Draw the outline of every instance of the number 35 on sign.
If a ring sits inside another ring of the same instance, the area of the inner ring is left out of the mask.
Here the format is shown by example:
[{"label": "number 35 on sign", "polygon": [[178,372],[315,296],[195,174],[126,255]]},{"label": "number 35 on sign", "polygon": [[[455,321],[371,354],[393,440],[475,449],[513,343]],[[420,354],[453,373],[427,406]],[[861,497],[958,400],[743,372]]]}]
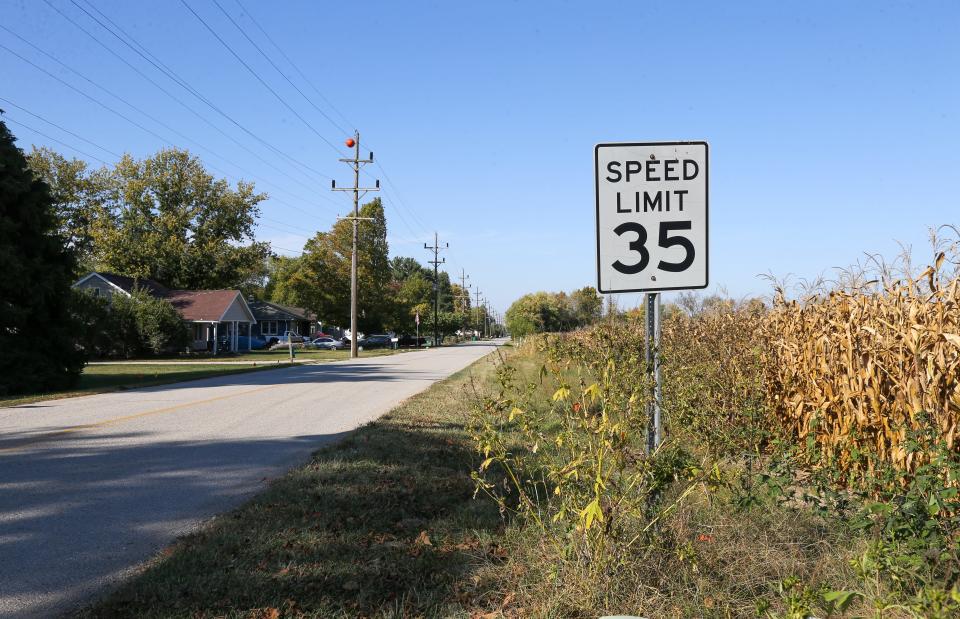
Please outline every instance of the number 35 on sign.
[{"label": "number 35 on sign", "polygon": [[708,285],[708,146],[706,142],[661,142],[657,143],[602,143],[595,147],[597,230],[598,288],[601,293],[642,292],[704,288]]}]

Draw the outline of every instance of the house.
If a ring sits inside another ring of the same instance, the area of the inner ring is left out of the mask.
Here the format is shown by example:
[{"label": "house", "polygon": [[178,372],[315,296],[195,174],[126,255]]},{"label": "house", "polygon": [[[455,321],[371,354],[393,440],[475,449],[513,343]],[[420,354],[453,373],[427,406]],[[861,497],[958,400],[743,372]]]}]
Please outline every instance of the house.
[{"label": "house", "polygon": [[311,336],[318,330],[315,317],[305,310],[275,303],[256,299],[250,295],[247,300],[247,304],[257,322],[251,328],[253,336],[260,336],[268,341],[272,338],[279,338],[289,331],[304,336]]},{"label": "house", "polygon": [[[152,296],[169,301],[187,324],[192,336],[192,349],[196,351],[210,351],[216,354],[223,352],[235,352],[239,350],[239,337],[248,334],[258,321],[239,290],[172,290],[155,281],[144,278],[133,278],[105,272],[92,272],[74,283],[72,287],[88,291],[95,296],[110,298],[118,293],[129,297],[135,288],[143,290]],[[250,350],[250,339],[246,338],[244,349]]]}]

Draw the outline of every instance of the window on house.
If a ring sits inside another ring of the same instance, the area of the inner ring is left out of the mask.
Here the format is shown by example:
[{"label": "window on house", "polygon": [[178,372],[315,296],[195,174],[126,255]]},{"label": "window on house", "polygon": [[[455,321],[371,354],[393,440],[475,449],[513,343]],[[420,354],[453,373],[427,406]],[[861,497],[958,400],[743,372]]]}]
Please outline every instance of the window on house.
[{"label": "window on house", "polygon": [[262,335],[277,335],[277,321],[264,321],[262,324]]},{"label": "window on house", "polygon": [[101,289],[98,287],[92,287],[90,290],[92,291],[92,295],[95,297],[99,297],[101,294]]}]

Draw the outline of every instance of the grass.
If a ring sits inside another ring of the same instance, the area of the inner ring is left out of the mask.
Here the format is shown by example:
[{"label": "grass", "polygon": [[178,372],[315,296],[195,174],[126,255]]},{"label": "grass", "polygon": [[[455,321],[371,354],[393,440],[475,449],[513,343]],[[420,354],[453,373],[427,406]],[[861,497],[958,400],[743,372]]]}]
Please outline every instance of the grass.
[{"label": "grass", "polygon": [[[481,463],[471,432],[471,415],[480,394],[502,399],[491,356],[412,398],[339,443],[318,451],[310,462],[274,482],[266,492],[163,551],[144,572],[81,613],[81,617],[214,617],[278,619],[282,617],[452,617],[494,619],[501,617],[591,617],[622,614],[656,617],[806,617],[812,607],[816,616],[852,616],[823,610],[823,594],[832,590],[855,592],[853,616],[957,616],[947,613],[918,615],[892,609],[873,612],[890,601],[907,601],[909,594],[896,591],[877,566],[901,560],[890,544],[879,548],[873,535],[793,499],[787,501],[758,487],[744,494],[738,460],[716,462],[719,482],[698,482],[690,494],[677,495],[688,484],[682,477],[669,487],[660,503],[675,507],[662,512],[654,532],[611,570],[599,569],[572,543],[577,534],[549,524],[544,529],[517,517],[503,517],[495,503],[481,495],[475,499],[471,475]],[[553,385],[539,383],[540,356],[529,347],[504,352],[519,374],[518,382],[551,397]],[[921,581],[925,562],[894,565],[907,584]],[[790,475],[781,483],[796,484]]]},{"label": "grass", "polygon": [[138,364],[125,365],[121,364],[89,365],[85,367],[76,388],[63,391],[0,398],[0,406],[15,406],[45,400],[74,397],[134,388],[154,386],[191,380],[289,366],[286,364],[265,366],[247,365],[220,365],[195,363],[173,364],[172,362],[152,365]]},{"label": "grass", "polygon": [[489,357],[421,393],[339,443],[318,452],[309,464],[292,471],[242,508],[218,518],[203,531],[184,538],[166,551],[141,575],[82,614],[88,617],[250,617],[467,616],[498,611],[505,597],[490,586],[489,571],[505,564],[507,552],[498,542],[503,525],[495,504],[473,498],[474,485],[469,472],[478,463],[467,428],[467,413],[473,401],[469,389],[488,384],[493,366]]}]

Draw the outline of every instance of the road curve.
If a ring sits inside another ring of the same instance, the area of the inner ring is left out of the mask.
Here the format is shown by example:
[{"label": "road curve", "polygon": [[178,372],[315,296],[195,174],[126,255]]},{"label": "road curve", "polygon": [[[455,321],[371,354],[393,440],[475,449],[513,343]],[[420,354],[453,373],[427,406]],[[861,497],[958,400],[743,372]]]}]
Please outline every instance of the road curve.
[{"label": "road curve", "polygon": [[66,613],[128,576],[165,545],[265,487],[267,480],[308,459],[310,452],[391,410],[396,404],[461,369],[493,350],[493,343],[477,343],[449,348],[226,376],[173,385],[0,408],[0,617],[37,617]]}]

